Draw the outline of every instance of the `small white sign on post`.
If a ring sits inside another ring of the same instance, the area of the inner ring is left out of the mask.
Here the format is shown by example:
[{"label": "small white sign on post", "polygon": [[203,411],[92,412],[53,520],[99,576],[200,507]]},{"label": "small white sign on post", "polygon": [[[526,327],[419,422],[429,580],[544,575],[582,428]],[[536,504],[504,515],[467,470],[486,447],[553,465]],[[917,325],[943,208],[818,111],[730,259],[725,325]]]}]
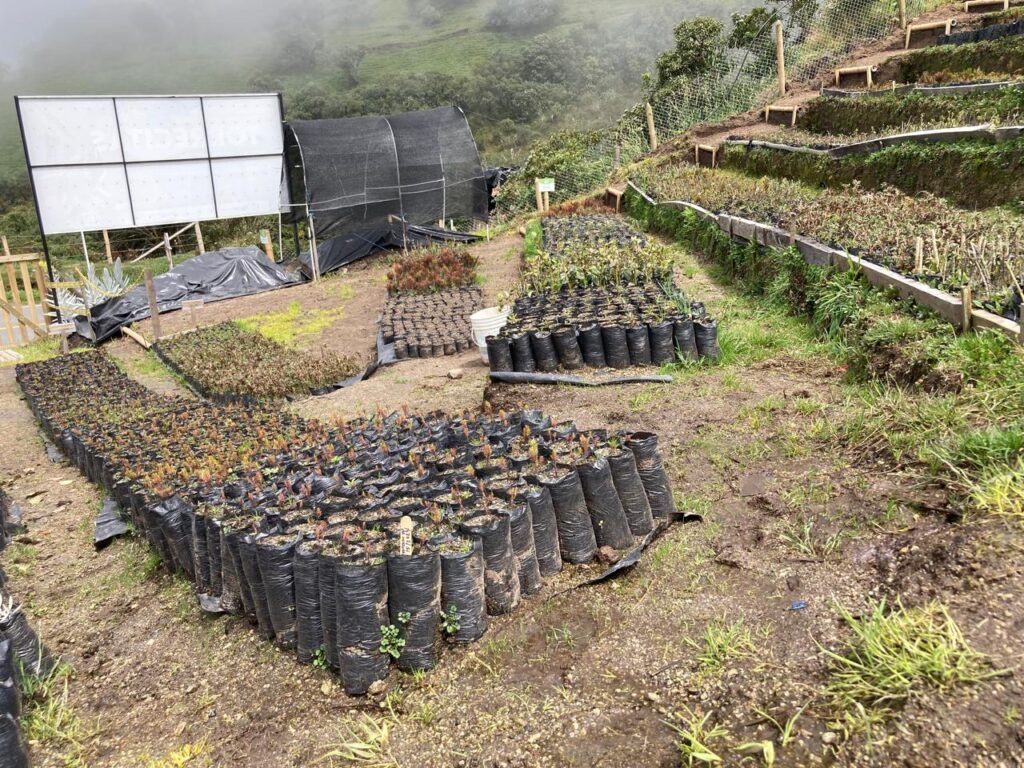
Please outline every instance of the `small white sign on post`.
[{"label": "small white sign on post", "polygon": [[411,556],[413,553],[412,535],[414,526],[413,520],[408,516],[403,516],[400,521],[399,526],[399,556]]},{"label": "small white sign on post", "polygon": [[556,188],[555,178],[540,178],[538,181],[538,190],[541,192],[554,192]]}]

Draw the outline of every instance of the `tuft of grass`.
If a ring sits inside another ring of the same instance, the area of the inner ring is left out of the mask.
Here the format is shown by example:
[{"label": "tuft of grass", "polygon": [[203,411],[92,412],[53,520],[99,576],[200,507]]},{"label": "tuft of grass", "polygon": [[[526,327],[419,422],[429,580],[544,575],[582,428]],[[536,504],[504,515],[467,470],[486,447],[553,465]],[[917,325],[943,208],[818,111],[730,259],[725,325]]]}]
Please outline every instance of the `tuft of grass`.
[{"label": "tuft of grass", "polygon": [[390,750],[390,724],[386,721],[379,722],[367,714],[363,714],[360,719],[347,725],[345,740],[320,757],[317,763],[341,761],[346,765],[357,765],[369,768],[388,768],[398,765]]},{"label": "tuft of grass", "polygon": [[705,627],[702,645],[687,639],[688,644],[699,649],[698,659],[705,671],[716,671],[730,660],[749,656],[756,652],[751,634],[742,618],[730,623],[716,619]]},{"label": "tuft of grass", "polygon": [[899,601],[891,611],[883,599],[872,606],[865,616],[858,618],[840,605],[836,610],[853,634],[840,652],[825,651],[830,661],[829,680],[825,694],[838,711],[865,713],[883,716],[902,704],[916,692],[928,688],[944,691],[957,684],[978,682],[1003,673],[993,669],[987,656],[972,649],[946,608],[936,601],[921,607],[906,609]]},{"label": "tuft of grass", "polygon": [[188,743],[170,750],[162,757],[155,758],[146,756],[145,768],[206,768],[212,765],[209,744],[204,740],[196,743]]},{"label": "tuft of grass", "polygon": [[665,722],[678,736],[677,746],[683,765],[693,768],[693,766],[719,763],[723,760],[711,747],[713,742],[719,741],[728,736],[727,730],[719,725],[709,724],[711,717],[710,713],[701,714],[691,709],[685,708],[681,712],[676,714],[673,720]]},{"label": "tuft of grass", "polygon": [[815,531],[815,520],[802,517],[796,520],[786,522],[780,535],[780,540],[797,553],[807,558],[817,560],[825,560],[838,552],[841,548],[844,537],[843,533],[839,532],[823,537],[817,535]]},{"label": "tuft of grass", "polygon": [[42,746],[59,757],[63,765],[85,765],[86,743],[96,735],[97,728],[86,725],[73,710],[69,703],[68,678],[72,670],[67,665],[59,664],[46,675],[35,676],[23,668],[17,676],[23,707],[20,726],[23,737],[33,747]]}]

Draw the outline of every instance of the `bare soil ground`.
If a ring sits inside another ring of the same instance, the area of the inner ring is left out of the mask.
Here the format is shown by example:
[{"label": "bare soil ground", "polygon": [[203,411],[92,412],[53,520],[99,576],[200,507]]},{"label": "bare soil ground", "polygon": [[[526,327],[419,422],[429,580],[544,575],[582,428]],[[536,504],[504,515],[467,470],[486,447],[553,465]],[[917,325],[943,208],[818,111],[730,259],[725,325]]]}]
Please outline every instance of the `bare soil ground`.
[{"label": "bare soil ground", "polygon": [[[1024,551],[1019,530],[992,521],[950,522],[941,491],[829,443],[827,426],[849,416],[844,374],[798,320],[775,316],[715,281],[689,256],[680,256],[679,281],[747,345],[732,365],[681,371],[672,385],[637,385],[594,390],[531,386],[490,386],[477,353],[402,363],[351,389],[293,405],[306,416],[349,416],[407,401],[413,409],[479,407],[485,397],[498,407],[536,407],[584,426],[656,430],[680,506],[702,515],[704,522],[673,526],[626,576],[600,586],[570,589],[600,567],[570,568],[509,616],[493,620],[485,639],[467,648],[447,648],[437,669],[421,677],[392,673],[384,693],[361,699],[347,698],[328,673],[300,665],[233,618],[210,619],[199,612],[189,584],[159,570],[139,539],[121,540],[97,554],[92,547],[92,523],[102,498],[74,468],[50,461],[9,369],[0,370],[1,477],[5,488],[24,508],[29,532],[1,556],[13,590],[47,643],[71,665],[67,706],[82,722],[74,743],[51,738],[32,746],[36,766],[309,766],[330,754],[370,722],[389,731],[368,764],[412,766],[679,766],[677,715],[688,708],[727,729],[711,746],[727,765],[763,765],[738,746],[779,736],[765,712],[782,723],[801,710],[792,743],[777,749],[776,765],[1014,766],[1024,764],[1023,691],[1016,675],[998,677],[976,686],[920,693],[871,735],[845,739],[820,695],[829,670],[824,651],[847,637],[835,605],[863,611],[869,597],[901,598],[910,606],[941,597],[975,646],[993,655],[996,667],[1017,669],[1024,651]],[[358,289],[345,306],[346,318],[306,344],[334,344],[348,321],[360,329],[384,297],[380,260],[336,278]],[[275,309],[296,297],[304,307],[333,306],[326,283],[215,306],[220,319]],[[504,238],[479,246],[485,290],[492,296],[512,283],[517,239]],[[178,389],[172,378],[126,341],[110,348],[141,381],[164,392]],[[726,654],[710,654],[706,634],[731,629],[743,641]],[[182,763],[185,746],[198,755]]]}]

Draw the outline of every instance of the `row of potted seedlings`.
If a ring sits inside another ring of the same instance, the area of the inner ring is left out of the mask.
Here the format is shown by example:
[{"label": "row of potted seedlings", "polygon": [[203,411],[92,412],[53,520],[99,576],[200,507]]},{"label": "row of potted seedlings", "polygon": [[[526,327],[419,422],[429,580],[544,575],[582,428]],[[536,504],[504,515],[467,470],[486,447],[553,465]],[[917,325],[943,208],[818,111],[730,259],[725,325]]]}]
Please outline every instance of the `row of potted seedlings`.
[{"label": "row of potted seedlings", "polygon": [[682,360],[717,359],[720,355],[717,339],[717,321],[708,317],[702,304],[688,302],[678,294],[673,299],[660,284],[651,283],[644,285],[623,285],[569,289],[557,293],[525,296],[516,301],[508,323],[497,336],[486,339],[491,371],[553,372],[559,369],[573,370],[589,367],[622,369],[632,366],[658,366]]},{"label": "row of potted seedlings", "polygon": [[481,291],[477,288],[464,287],[425,294],[413,294],[405,293],[389,298],[382,313],[381,325],[385,344],[393,343],[396,359],[436,357],[463,352],[473,347],[470,316],[481,308],[483,301]]},{"label": "row of potted seedlings", "polygon": [[716,321],[708,316],[702,303],[691,302],[675,287],[671,254],[660,244],[651,242],[622,217],[607,215],[574,215],[541,219],[544,251],[526,255],[521,283],[507,324],[497,335],[486,340],[491,371],[550,372],[590,367],[619,369],[634,366],[658,366],[679,361],[719,358]]},{"label": "row of potted seedlings", "polygon": [[[4,768],[26,768],[29,764],[25,745],[20,733],[19,722],[23,705],[20,694],[26,679],[51,675],[57,664],[30,625],[26,615],[7,590],[6,576],[0,568],[0,765]],[[21,529],[13,513],[16,509],[12,500],[0,489],[0,553]]]},{"label": "row of potted seedlings", "polygon": [[100,353],[86,353],[18,367],[17,378],[40,424],[91,479],[103,483],[168,565],[192,577],[205,610],[245,615],[266,638],[295,651],[302,662],[321,661],[339,672],[345,691],[359,695],[387,674],[392,658],[402,670],[429,669],[436,663],[440,638],[468,644],[485,633],[488,615],[506,614],[566,564],[588,563],[604,548],[625,550],[676,511],[654,434],[581,431],[571,423],[554,423],[540,412],[409,415],[405,410],[327,426],[272,410],[180,401],[143,391]]}]

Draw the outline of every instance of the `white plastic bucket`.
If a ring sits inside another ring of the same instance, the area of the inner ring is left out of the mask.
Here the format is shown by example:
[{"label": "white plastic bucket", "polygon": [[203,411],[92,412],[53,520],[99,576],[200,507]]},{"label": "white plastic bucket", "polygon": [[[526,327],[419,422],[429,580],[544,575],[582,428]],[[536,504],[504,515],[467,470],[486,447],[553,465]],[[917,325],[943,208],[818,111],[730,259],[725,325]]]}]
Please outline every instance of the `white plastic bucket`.
[{"label": "white plastic bucket", "polygon": [[489,307],[470,315],[473,339],[477,345],[484,363],[488,362],[486,338],[497,334],[506,324],[512,307]]}]

